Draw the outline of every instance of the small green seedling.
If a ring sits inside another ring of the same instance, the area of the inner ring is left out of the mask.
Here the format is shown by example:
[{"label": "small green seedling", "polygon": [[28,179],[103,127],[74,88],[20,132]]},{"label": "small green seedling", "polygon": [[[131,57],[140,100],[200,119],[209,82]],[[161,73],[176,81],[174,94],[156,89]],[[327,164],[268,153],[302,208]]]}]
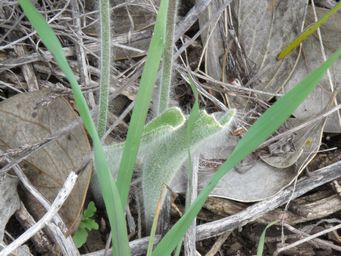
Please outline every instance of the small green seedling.
[{"label": "small green seedling", "polygon": [[94,202],[91,201],[88,205],[87,209],[84,210],[80,224],[77,230],[73,235],[73,239],[75,244],[77,248],[79,248],[85,244],[87,240],[88,234],[89,231],[94,230],[98,230],[99,226],[98,225],[93,218],[94,214],[95,214],[97,209],[96,208]]},{"label": "small green seedling", "polygon": [[263,254],[265,241],[266,239],[266,232],[268,229],[269,228],[277,223],[278,223],[277,219],[276,221],[274,221],[268,224],[263,231],[260,237],[257,249],[257,256],[262,256]]}]

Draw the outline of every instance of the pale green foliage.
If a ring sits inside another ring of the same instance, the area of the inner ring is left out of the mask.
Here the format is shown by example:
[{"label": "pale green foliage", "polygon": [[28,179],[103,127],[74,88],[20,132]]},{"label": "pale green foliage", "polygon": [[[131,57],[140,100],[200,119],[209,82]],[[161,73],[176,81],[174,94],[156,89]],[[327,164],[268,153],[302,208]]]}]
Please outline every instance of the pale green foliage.
[{"label": "pale green foliage", "polygon": [[265,228],[262,233],[260,237],[257,249],[257,256],[262,256],[263,254],[265,241],[266,239],[266,232],[268,228],[269,228],[278,222],[279,221],[276,221],[269,223]]},{"label": "pale green foliage", "polygon": [[110,16],[110,5],[109,0],[100,0],[99,3],[100,25],[101,47],[101,51],[100,82],[100,91],[99,106],[98,127],[98,131],[99,137],[103,136],[106,130],[107,119],[108,103],[109,90],[110,80],[111,58],[111,39]]},{"label": "pale green foliage", "polygon": [[157,115],[158,115],[165,111],[169,106],[171,86],[172,79],[173,61],[174,36],[174,32],[177,14],[178,0],[169,1],[167,17],[167,21],[165,33],[165,46],[164,48],[162,64],[160,81],[158,97],[156,100],[156,111]]},{"label": "pale green foliage", "polygon": [[[165,112],[161,115],[155,118],[146,125],[143,130],[143,134],[141,139],[141,143],[139,149],[139,156],[137,160],[138,164],[141,160],[142,155],[141,153],[145,152],[150,144],[155,143],[161,134],[166,134],[180,126],[185,123],[185,117],[182,113],[178,108],[170,108]],[[126,143],[116,143],[109,146],[104,146],[105,156],[111,171],[113,175],[114,179],[117,179],[118,171],[123,152],[124,147]],[[92,189],[97,202],[102,202],[101,195],[96,175],[92,183]]]},{"label": "pale green foliage", "polygon": [[77,230],[73,235],[72,237],[74,241],[77,248],[79,248],[85,244],[87,240],[88,234],[89,231],[93,230],[97,230],[99,227],[97,223],[93,219],[94,214],[95,214],[97,209],[96,208],[94,202],[91,201],[88,205],[87,209],[84,210],[80,224]]},{"label": "pale green foliage", "polygon": [[[179,108],[171,108],[169,109],[146,125],[142,138],[139,153],[139,159],[143,159],[142,170],[142,185],[145,214],[147,227],[151,225],[153,218],[156,205],[160,197],[161,189],[164,184],[170,185],[177,172],[183,164],[188,159],[187,130],[188,121]],[[193,128],[190,143],[190,148],[193,153],[199,153],[207,147],[201,147],[203,143],[215,145],[216,140],[224,136],[236,111],[232,110],[227,112],[218,120],[212,115],[207,114],[205,111],[200,111],[198,117],[193,123]],[[119,159],[122,154],[123,144],[116,144],[105,148],[106,154],[109,164],[114,176],[116,176]]]},{"label": "pale green foliage", "polygon": [[[145,211],[146,224],[148,228],[152,224],[155,208],[160,195],[163,184],[171,185],[170,184],[177,172],[183,164],[188,158],[187,131],[188,119],[184,124],[174,130],[164,134],[160,134],[159,138],[156,138],[159,143],[152,144],[144,154],[142,172],[142,180],[143,198]],[[215,119],[212,115],[208,115],[206,112],[202,111],[193,126],[192,135],[189,146],[192,153],[199,152],[205,149],[207,143],[214,145],[216,141],[213,137],[226,136],[223,131],[226,131],[234,114],[234,111],[229,112],[228,111],[224,117],[230,117],[224,119],[221,123]]]}]

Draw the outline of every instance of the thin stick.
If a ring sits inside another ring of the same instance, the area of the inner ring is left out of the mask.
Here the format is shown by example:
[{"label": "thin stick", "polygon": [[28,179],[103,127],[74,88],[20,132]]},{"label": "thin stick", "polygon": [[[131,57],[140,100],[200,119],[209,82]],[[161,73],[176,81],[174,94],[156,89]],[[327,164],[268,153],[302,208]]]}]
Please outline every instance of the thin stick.
[{"label": "thin stick", "polygon": [[[341,224],[335,226],[324,230],[314,234],[306,237],[302,239],[291,244],[276,250],[274,254],[275,255],[277,255],[284,251],[285,251],[298,246],[299,245],[317,238],[318,237],[323,235],[341,228]],[[341,248],[339,247],[337,248],[340,251]],[[336,249],[336,248],[332,248],[335,249]]]},{"label": "thin stick", "polygon": [[[175,30],[175,40],[177,40],[195,23],[203,11],[205,11],[212,1],[213,0],[200,0],[195,2],[197,3],[192,8],[187,14],[185,18],[178,24]],[[232,0],[224,0],[222,4],[220,5],[224,6],[224,8],[232,2]]]},{"label": "thin stick", "polygon": [[[139,255],[145,255],[145,254],[147,250],[148,243],[150,238],[149,237],[146,237],[139,239],[129,242],[129,246],[131,249],[132,255],[136,256]],[[98,251],[85,254],[81,255],[84,256],[107,256],[111,254],[112,253],[112,249],[110,248],[107,252],[107,254],[104,254],[105,250],[103,249]],[[156,238],[154,242],[155,244],[159,242],[161,238],[161,236],[160,235],[156,235]]]},{"label": "thin stick", "polygon": [[217,240],[211,248],[207,253],[205,256],[212,256],[217,255],[219,251],[221,248],[221,247],[228,238],[230,236],[231,232],[227,232],[223,234],[217,239]]},{"label": "thin stick", "polygon": [[[78,41],[79,42],[75,42],[75,47],[77,59],[78,64],[79,68],[80,83],[82,87],[88,87],[90,83],[90,80],[88,74],[88,66],[86,60],[86,54],[85,52],[82,34],[81,22],[80,17],[80,12],[79,8],[78,1],[71,1],[72,10],[73,22],[74,27],[75,25],[75,30],[74,32]],[[88,94],[89,103],[92,109],[93,108],[97,105],[96,104],[94,98],[93,92],[89,91]]]},{"label": "thin stick", "polygon": [[199,241],[210,238],[210,237],[219,235],[225,232],[230,231],[243,226],[250,222],[255,220],[270,211],[286,203],[291,197],[294,199],[306,193],[311,190],[340,177],[341,177],[341,161],[336,163],[315,171],[308,177],[300,179],[297,183],[295,191],[294,192],[292,186],[279,192],[275,196],[255,204],[240,212],[231,216],[222,219],[198,226],[197,231],[197,240]]},{"label": "thin stick", "polygon": [[16,165],[30,156],[35,152],[45,146],[46,146],[52,142],[56,139],[61,138],[59,137],[65,134],[66,134],[71,130],[79,126],[82,122],[81,120],[77,118],[77,119],[73,121],[68,125],[60,129],[54,133],[49,137],[44,139],[37,143],[33,144],[28,148],[24,148],[23,152],[20,157],[16,159],[11,159],[13,160],[0,169],[0,174],[2,174],[8,171]]},{"label": "thin stick", "polygon": [[32,237],[35,233],[42,229],[47,223],[51,221],[51,220],[62,206],[68,197],[72,190],[76,182],[78,175],[73,172],[71,172],[64,184],[62,188],[59,192],[50,209],[35,225],[30,228],[14,241],[3,249],[0,253],[0,256],[4,256],[8,255],[19,247]]},{"label": "thin stick", "polygon": [[261,148],[270,145],[271,143],[276,141],[282,138],[282,137],[287,136],[303,128],[309,126],[307,125],[312,125],[323,118],[325,118],[327,117],[334,112],[339,110],[340,108],[341,110],[341,104],[340,104],[327,111],[323,113],[322,113],[316,117],[309,120],[300,124],[297,126],[284,132],[269,139],[260,145],[259,148]]},{"label": "thin stick", "polygon": [[[262,216],[266,213],[286,203],[292,193],[292,187],[289,187],[278,193],[274,196],[270,198],[255,204],[240,212],[231,216],[205,224],[199,225],[196,232],[197,237],[197,241],[199,241],[223,234],[228,231],[232,231],[237,228],[243,226],[252,221],[253,221]],[[297,183],[296,190],[294,193],[294,199],[320,186],[340,177],[341,177],[341,161],[315,171],[308,177],[300,179]],[[136,240],[129,243],[133,255],[142,255],[147,251],[148,237]],[[99,251],[83,255],[86,256],[103,256],[104,249]]]},{"label": "thin stick", "polygon": [[[17,40],[13,41],[10,43],[6,45],[2,46],[0,46],[0,50],[3,50],[11,47],[21,42],[22,42],[28,38],[29,38],[37,33],[35,30],[27,35],[22,37]],[[71,0],[67,0],[67,1],[62,9],[53,17],[49,20],[48,19],[47,23],[50,24],[55,20],[57,20],[62,13],[66,10],[69,5]]]},{"label": "thin stick", "polygon": [[[206,22],[206,24],[202,26],[198,32],[189,40],[184,44],[182,46],[174,55],[174,59],[177,59],[187,48],[190,45],[199,37],[206,28],[212,24],[214,24],[216,20],[216,16],[215,18],[210,20],[211,21]],[[225,0],[221,5],[219,9],[215,14],[218,18],[219,18],[221,14],[225,11],[226,6],[230,4],[231,2],[231,0]],[[175,40],[178,40],[179,37],[177,32],[180,31],[182,23],[184,22],[189,15],[192,10],[191,10],[186,17],[177,27],[175,31]],[[204,1],[208,2],[212,1],[205,0]],[[204,11],[205,9],[201,10],[199,11]],[[191,8],[194,9],[195,7]],[[197,5],[199,3],[198,1]],[[192,25],[194,23],[193,21]]]},{"label": "thin stick", "polygon": [[[317,30],[321,51],[323,61],[325,62],[327,58],[326,55],[322,37],[321,30],[319,26],[317,29]],[[335,89],[334,90],[334,86],[330,70],[328,67],[327,71],[327,75],[330,87],[331,92],[333,93]],[[314,15],[314,21],[317,22],[318,20],[314,0],[311,1],[311,2]],[[338,122],[340,127],[341,127],[341,118],[340,113],[341,112],[337,111]],[[337,98],[335,97],[333,97],[333,101],[336,107],[338,105]]]},{"label": "thin stick", "polygon": [[[320,248],[329,248],[333,249],[337,251],[341,251],[341,247],[336,245],[332,242],[331,241],[327,241],[317,238],[316,238],[306,242],[316,245],[316,242]],[[300,236],[296,236],[298,237],[308,237],[309,235],[302,231],[297,229],[286,223],[284,223],[284,226],[290,231]],[[316,225],[318,225],[317,223]],[[282,248],[284,248],[283,246]]]},{"label": "thin stick", "polygon": [[[186,203],[186,207],[189,207],[195,200],[197,196],[198,190],[197,192],[198,186],[198,182],[199,160],[199,156],[195,154],[192,158],[193,163],[193,167],[191,172],[188,173],[192,176],[188,178],[187,190]],[[195,255],[196,251],[196,217],[185,235],[184,240],[184,252],[186,256],[188,256]]]},{"label": "thin stick", "polygon": [[[209,88],[222,92],[226,92],[227,93],[232,91],[230,89],[238,91],[245,91],[245,93],[253,93],[257,94],[274,96],[279,97],[283,96],[283,94],[277,93],[272,93],[255,89],[244,87],[240,85],[224,82],[218,81],[211,77],[206,74],[205,75],[201,75],[197,72],[191,71],[191,75],[210,82],[210,87],[214,86],[213,88]],[[177,70],[179,70],[179,72],[186,72],[186,69],[179,65],[176,65]],[[218,87],[217,85],[221,86],[222,87]]]},{"label": "thin stick", "polygon": [[123,122],[123,120],[130,112],[133,109],[134,105],[134,101],[132,101],[129,105],[120,115],[115,121],[107,130],[105,134],[104,134],[102,138],[102,142],[104,142],[107,137],[119,124]]}]

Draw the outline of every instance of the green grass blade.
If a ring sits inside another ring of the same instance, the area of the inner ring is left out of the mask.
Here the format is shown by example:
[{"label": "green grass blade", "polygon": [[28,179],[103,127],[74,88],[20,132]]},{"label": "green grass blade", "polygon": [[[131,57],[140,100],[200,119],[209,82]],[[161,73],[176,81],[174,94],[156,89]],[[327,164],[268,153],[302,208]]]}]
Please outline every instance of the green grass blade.
[{"label": "green grass blade", "polygon": [[[192,184],[191,179],[192,181],[192,176],[193,166],[192,162],[191,149],[192,133],[195,122],[199,119],[200,115],[199,103],[198,96],[198,92],[196,87],[195,86],[191,76],[189,76],[189,83],[193,93],[195,101],[194,102],[192,109],[188,118],[188,120],[186,130],[186,135],[188,160],[187,159],[188,165],[188,169],[187,176],[188,180],[187,184]],[[193,190],[189,187],[187,188],[186,199],[186,208],[188,208],[189,207],[189,203],[192,196],[190,192]]]},{"label": "green grass blade", "polygon": [[164,47],[167,12],[168,4],[168,0],[162,0],[160,6],[155,25],[153,34],[149,48],[146,61],[141,78],[139,90],[135,100],[134,110],[132,116],[129,126],[127,137],[120,165],[117,181],[117,185],[120,193],[123,206],[125,206],[127,202],[130,185],[135,165],[138,149],[151,99],[154,86],[156,79],[159,66]]},{"label": "green grass blade", "polygon": [[311,35],[322,25],[334,14],[340,9],[341,9],[341,2],[339,2],[339,3],[324,15],[321,19],[314,23],[306,29],[289,44],[278,54],[277,59],[278,60],[284,59],[289,54],[303,42]]},{"label": "green grass blade", "polygon": [[155,210],[155,213],[151,229],[149,238],[147,252],[146,256],[151,256],[154,243],[156,235],[157,228],[158,222],[160,215],[161,210],[164,202],[164,199],[166,195],[168,188],[165,186],[164,186],[161,191],[161,193],[158,201],[157,206]]},{"label": "green grass blade", "polygon": [[[198,91],[194,84],[192,77],[188,71],[189,77],[189,83],[195,100],[189,116],[188,119],[186,130],[187,152],[188,156],[187,163],[188,163],[187,178],[186,201],[185,209],[185,213],[190,206],[193,200],[193,171],[197,171],[193,169],[193,162],[191,152],[191,143],[193,134],[193,130],[195,123],[200,117],[200,113],[199,100]],[[174,255],[180,255],[182,244],[183,241],[180,241],[175,251]],[[193,223],[197,220],[193,219],[192,222]]]},{"label": "green grass blade", "polygon": [[179,256],[181,252],[182,245],[182,241],[181,240],[175,250],[173,255],[175,256]]},{"label": "green grass blade", "polygon": [[[195,100],[189,116],[188,119],[186,130],[187,152],[188,156],[187,163],[188,164],[187,179],[186,203],[185,211],[189,208],[191,204],[192,192],[192,182],[193,162],[191,152],[192,131],[195,123],[200,117],[199,96],[197,88],[196,88],[191,75],[190,76],[190,72],[188,72],[189,76],[189,84],[193,93],[194,98]],[[183,242],[184,241],[180,240],[174,252],[174,256],[176,256],[180,255]],[[193,218],[192,223],[196,220],[194,219]]]},{"label": "green grass blade", "polygon": [[278,222],[279,221],[274,221],[270,223],[265,227],[265,228],[262,233],[260,237],[257,249],[257,256],[261,256],[263,255],[265,240],[266,237],[265,237],[267,229],[269,228]]},{"label": "green grass blade", "polygon": [[161,241],[155,249],[152,255],[155,256],[169,255],[179,243],[194,219],[204,204],[210,193],[218,183],[223,176],[254,150],[263,142],[275,131],[276,131],[309,94],[312,92],[327,70],[341,55],[341,48],[333,54],[322,64],[308,75],[292,89],[271,106],[254,124],[243,137],[229,157],[218,169],[211,179],[207,186],[200,192],[196,200],[188,210],[170,230]]},{"label": "green grass blade", "polygon": [[84,125],[92,139],[94,147],[94,163],[97,170],[101,170],[97,173],[112,230],[113,236],[112,240],[113,244],[113,255],[130,255],[130,252],[124,214],[124,209],[122,206],[119,193],[111,174],[108,169],[104,153],[95,125],[91,117],[87,104],[75,77],[66,59],[61,45],[58,39],[43,17],[28,0],[18,0],[26,16],[38,33],[44,44],[53,55],[57,63],[66,76],[71,85],[77,107],[84,124]]}]

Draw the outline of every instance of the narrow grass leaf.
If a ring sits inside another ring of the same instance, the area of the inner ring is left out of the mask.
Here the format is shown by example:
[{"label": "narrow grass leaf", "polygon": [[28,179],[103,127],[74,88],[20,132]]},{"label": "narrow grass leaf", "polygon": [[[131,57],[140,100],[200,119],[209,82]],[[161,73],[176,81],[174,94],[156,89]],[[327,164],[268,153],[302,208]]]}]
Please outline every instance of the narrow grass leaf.
[{"label": "narrow grass leaf", "polygon": [[149,48],[146,61],[141,78],[140,83],[139,90],[135,100],[134,110],[130,122],[126,141],[121,161],[117,180],[117,184],[121,197],[122,206],[124,207],[127,202],[130,185],[134,169],[140,142],[151,99],[154,86],[156,79],[159,66],[164,47],[165,38],[164,38],[166,26],[168,4],[168,0],[162,0],[160,6],[155,25],[153,34]]},{"label": "narrow grass leaf", "polygon": [[158,222],[160,215],[161,211],[167,191],[167,189],[166,185],[164,185],[160,195],[159,199],[157,203],[157,207],[156,207],[153,221],[151,229],[148,243],[147,256],[151,256],[153,247],[154,245],[155,237],[157,229]]},{"label": "narrow grass leaf", "polygon": [[341,2],[339,2],[339,3],[324,15],[321,19],[314,23],[306,29],[300,34],[290,43],[278,54],[277,59],[278,60],[284,59],[287,56],[296,48],[310,36],[322,25],[334,14],[339,10],[341,9]]},{"label": "narrow grass leaf", "polygon": [[314,89],[327,70],[341,55],[341,48],[333,54],[322,64],[308,75],[292,89],[271,106],[254,124],[243,137],[229,157],[218,169],[204,189],[199,194],[195,201],[188,210],[163,238],[155,249],[152,255],[155,256],[169,255],[179,243],[194,219],[204,204],[210,193],[218,183],[222,177],[248,155],[251,153],[275,131],[278,129],[291,114]]},{"label": "narrow grass leaf", "polygon": [[183,242],[181,241],[180,241],[176,249],[177,250],[175,250],[173,255],[175,256],[179,256],[180,255]]},{"label": "narrow grass leaf", "polygon": [[[191,149],[192,133],[195,123],[200,117],[200,113],[198,91],[194,84],[192,77],[188,71],[189,77],[189,83],[195,100],[192,109],[188,118],[188,120],[186,130],[186,138],[188,159],[187,160],[188,167],[187,174],[187,179],[186,202],[186,207],[185,211],[189,208],[191,204],[192,192],[192,188],[193,162],[191,153]],[[183,242],[184,241],[180,241],[174,252],[174,256],[176,256],[180,255]],[[193,222],[195,221],[194,219]]]},{"label": "narrow grass leaf", "polygon": [[84,97],[76,79],[66,59],[61,45],[56,35],[48,25],[43,17],[28,0],[18,0],[26,16],[38,33],[44,44],[53,55],[57,63],[67,78],[71,85],[77,107],[80,115],[83,121],[84,125],[92,139],[94,147],[94,162],[107,211],[113,235],[112,241],[113,243],[113,255],[130,255],[130,252],[124,214],[124,209],[120,200],[120,196],[117,187],[107,166],[103,149],[94,123]]},{"label": "narrow grass leaf", "polygon": [[[193,180],[193,162],[191,153],[191,149],[192,133],[196,120],[198,120],[200,116],[199,100],[197,88],[195,86],[192,78],[190,74],[190,72],[188,72],[189,76],[189,83],[195,100],[192,109],[188,118],[186,133],[187,151],[188,157],[187,161],[188,165],[187,176],[186,202],[185,212],[188,208],[189,208],[192,202]],[[180,255],[182,245],[183,241],[180,241],[174,253],[174,255]],[[195,222],[195,219],[192,221]]]},{"label": "narrow grass leaf", "polygon": [[261,256],[263,255],[265,240],[266,237],[265,237],[267,229],[269,228],[278,222],[279,221],[274,221],[270,223],[265,227],[265,228],[262,233],[260,237],[257,249],[257,256]]},{"label": "narrow grass leaf", "polygon": [[192,133],[195,122],[200,118],[200,114],[198,96],[198,92],[196,87],[195,86],[191,76],[189,76],[190,85],[195,99],[192,109],[188,118],[188,120],[186,130],[186,134],[188,161],[187,159],[188,165],[188,173],[187,171],[188,176],[188,180],[187,184],[190,185],[187,187],[186,198],[186,208],[190,207],[189,206],[188,202],[190,202],[190,198],[192,197],[190,191],[192,191],[191,187],[190,189],[191,184],[193,167],[191,153],[191,149]]},{"label": "narrow grass leaf", "polygon": [[189,160],[189,166],[191,171],[192,169],[192,164],[191,157],[190,148],[192,137],[192,132],[195,122],[199,119],[200,115],[199,105],[198,98],[198,92],[195,86],[191,76],[189,76],[190,85],[195,99],[193,106],[188,119],[187,126],[187,133],[186,137],[188,150]]}]

